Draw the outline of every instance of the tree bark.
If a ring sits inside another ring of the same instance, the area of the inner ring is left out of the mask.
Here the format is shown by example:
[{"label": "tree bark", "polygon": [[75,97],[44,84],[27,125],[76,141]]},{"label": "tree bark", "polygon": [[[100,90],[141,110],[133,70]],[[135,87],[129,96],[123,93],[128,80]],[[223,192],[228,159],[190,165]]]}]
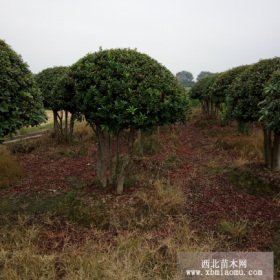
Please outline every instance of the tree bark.
[{"label": "tree bark", "polygon": [[65,135],[65,140],[68,141],[68,112],[66,109],[65,114],[65,130],[64,137]]},{"label": "tree bark", "polygon": [[273,149],[272,160],[272,167],[274,171],[280,171],[280,135],[278,135],[274,133]]},{"label": "tree bark", "polygon": [[267,131],[264,126],[264,124],[262,124],[263,133],[264,137],[263,147],[264,151],[264,158],[265,166],[268,167],[269,167],[268,162],[268,135]]},{"label": "tree bark", "polygon": [[135,134],[135,130],[131,128],[130,129],[128,141],[128,148],[126,153],[124,157],[123,164],[120,173],[118,177],[117,186],[117,192],[118,194],[122,194],[123,192],[123,187],[127,169],[131,162],[131,161],[133,154],[133,148],[135,140],[134,139]]},{"label": "tree bark", "polygon": [[70,123],[70,132],[69,135],[70,133],[69,137],[71,143],[73,139],[73,135],[74,123],[74,113],[71,114]]},{"label": "tree bark", "polygon": [[103,188],[106,188],[107,186],[107,161],[106,144],[106,140],[104,131],[101,130],[100,126],[96,125],[96,129],[98,136],[98,141],[97,160],[96,173],[97,177],[101,184]]},{"label": "tree bark", "polygon": [[158,125],[156,128],[156,138],[157,144],[159,144],[159,140],[160,128]]},{"label": "tree bark", "polygon": [[143,155],[143,151],[142,140],[142,134],[140,128],[138,131],[138,143],[141,155]]},{"label": "tree bark", "polygon": [[108,145],[109,161],[109,184],[111,185],[113,182],[113,173],[112,158],[111,140],[111,136],[109,134],[108,139]]},{"label": "tree bark", "polygon": [[268,155],[267,158],[268,168],[272,169],[273,167],[273,161],[272,163],[273,155],[272,138],[272,134],[270,130],[267,130],[267,151]]}]

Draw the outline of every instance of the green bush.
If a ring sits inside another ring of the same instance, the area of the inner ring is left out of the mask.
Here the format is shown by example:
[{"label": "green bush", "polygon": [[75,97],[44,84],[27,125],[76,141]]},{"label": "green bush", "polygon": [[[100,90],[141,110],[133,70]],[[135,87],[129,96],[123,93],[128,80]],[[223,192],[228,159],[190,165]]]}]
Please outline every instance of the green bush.
[{"label": "green bush", "polygon": [[21,56],[17,54],[13,49],[2,40],[0,40],[0,139],[4,136],[15,132],[19,129],[26,126],[35,126],[45,121],[47,117],[44,115],[43,97],[33,78],[32,72],[28,69],[28,65],[22,61]]},{"label": "green bush", "polygon": [[56,84],[57,80],[63,76],[67,70],[68,67],[65,67],[61,66],[59,67],[54,67],[45,69],[40,72],[34,76],[34,78],[41,91],[43,94],[44,100],[43,100],[45,109],[46,108],[50,108],[52,111],[56,106],[56,101],[51,99],[52,95],[51,93],[55,84]]},{"label": "green bush", "polygon": [[[146,55],[130,49],[118,49],[104,50],[100,49],[100,51],[92,54],[87,55],[69,68],[67,75],[59,81],[64,83],[63,87],[69,94],[73,94],[73,98],[76,111],[81,112],[85,117],[88,123],[96,132],[98,141],[97,160],[97,176],[103,187],[107,187],[107,182],[106,173],[107,169],[106,134],[112,136],[115,132],[118,136],[119,131],[126,129],[130,129],[128,136],[128,151],[123,161],[123,165],[119,175],[117,183],[118,187],[118,192],[121,193],[123,188],[124,176],[132,156],[135,131],[140,129],[144,131],[154,126],[165,126],[180,121],[184,123],[190,117],[191,111],[190,101],[184,87],[169,70],[155,60]],[[109,181],[114,177],[111,169]],[[110,161],[111,163],[111,154],[109,154]],[[109,152],[110,148],[111,142],[109,142]]]},{"label": "green bush", "polygon": [[227,90],[228,88],[236,78],[241,73],[249,67],[249,65],[243,65],[245,66],[241,66],[233,68],[220,74],[213,83],[211,92],[213,97],[213,102],[216,104],[221,104],[225,102],[226,100]]},{"label": "green bush", "polygon": [[280,58],[275,58],[271,59],[260,60],[259,62],[252,65],[247,69],[241,73],[234,81],[232,85],[228,88],[227,95],[228,93],[227,100],[228,110],[230,110],[231,118],[243,123],[252,122],[257,122],[261,116],[260,111],[258,104],[265,99],[263,94],[265,85],[275,70],[279,69]]}]

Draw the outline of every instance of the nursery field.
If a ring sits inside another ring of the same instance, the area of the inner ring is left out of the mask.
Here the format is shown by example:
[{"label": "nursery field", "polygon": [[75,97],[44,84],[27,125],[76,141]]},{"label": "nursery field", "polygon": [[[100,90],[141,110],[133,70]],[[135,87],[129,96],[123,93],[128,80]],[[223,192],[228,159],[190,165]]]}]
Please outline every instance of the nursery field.
[{"label": "nursery field", "polygon": [[[0,279],[29,280],[34,279],[176,279],[176,252],[232,252],[236,251],[257,252],[274,252],[275,267],[274,271],[276,280],[280,275],[280,172],[265,169],[263,161],[263,136],[259,126],[247,135],[241,134],[234,124],[230,127],[221,127],[218,121],[202,117],[200,108],[195,108],[192,119],[186,126],[179,124],[160,128],[160,145],[149,132],[143,135],[143,156],[136,145],[132,166],[125,181],[123,195],[117,195],[114,187],[103,189],[98,185],[95,172],[96,156],[96,138],[91,128],[85,126],[85,122],[74,124],[74,144],[57,144],[50,133],[36,140],[22,141],[0,146],[0,184]],[[120,144],[120,154],[126,150],[126,143],[122,140]],[[127,138],[125,130],[120,139]],[[5,165],[9,167],[9,173],[3,169]],[[114,141],[113,155],[115,157],[116,149]]]}]

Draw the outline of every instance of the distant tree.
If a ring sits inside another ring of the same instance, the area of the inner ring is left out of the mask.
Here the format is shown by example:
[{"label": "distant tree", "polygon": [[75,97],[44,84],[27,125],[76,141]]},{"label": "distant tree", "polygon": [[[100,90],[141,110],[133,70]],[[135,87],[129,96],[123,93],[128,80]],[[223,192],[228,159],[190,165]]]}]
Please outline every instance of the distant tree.
[{"label": "distant tree", "polygon": [[181,71],[176,74],[176,77],[181,83],[184,87],[191,87],[195,82],[194,83],[194,78],[192,73],[187,71]]},{"label": "distant tree", "polygon": [[199,75],[198,73],[197,80],[198,81],[203,78],[207,76],[212,76],[218,73],[212,73],[208,71],[201,71]]}]

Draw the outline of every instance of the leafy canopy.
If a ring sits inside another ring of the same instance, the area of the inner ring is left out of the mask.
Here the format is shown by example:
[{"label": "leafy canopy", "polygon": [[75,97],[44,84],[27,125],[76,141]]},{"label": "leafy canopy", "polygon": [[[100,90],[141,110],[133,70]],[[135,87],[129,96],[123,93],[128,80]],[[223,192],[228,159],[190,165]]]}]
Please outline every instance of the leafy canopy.
[{"label": "leafy canopy", "polygon": [[200,101],[205,100],[210,100],[212,99],[211,90],[212,86],[214,83],[219,74],[214,74],[216,75],[208,76],[207,76],[202,79],[201,79],[193,85],[189,92],[190,97],[193,99],[199,99]]},{"label": "leafy canopy", "polygon": [[226,101],[227,91],[228,88],[238,76],[238,75],[244,71],[250,66],[247,65],[243,65],[245,66],[241,66],[233,68],[227,71],[223,72],[216,78],[214,84],[213,82],[211,93],[212,91],[213,98],[213,102],[216,104],[221,104],[225,102]]},{"label": "leafy canopy", "polygon": [[52,97],[51,92],[57,81],[60,78],[64,75],[68,67],[59,66],[59,67],[48,68],[43,70],[37,74],[35,76],[35,80],[40,89],[43,94],[44,100],[44,107],[54,109],[52,108],[56,106],[56,103],[54,99],[52,102],[51,97]]},{"label": "leafy canopy", "polygon": [[207,76],[212,76],[217,74],[218,73],[214,73],[207,71],[202,71],[198,74],[197,78],[197,82],[198,81],[206,77]]},{"label": "leafy canopy", "polygon": [[258,121],[260,117],[260,109],[257,105],[265,98],[263,94],[265,85],[275,70],[279,69],[280,58],[275,57],[277,58],[261,60],[259,62],[252,65],[246,70],[241,73],[234,81],[232,85],[228,88],[226,101],[228,106],[227,107],[230,113],[231,117],[239,122],[251,122]]},{"label": "leafy canopy", "polygon": [[194,83],[194,78],[192,73],[187,71],[181,71],[176,74],[176,78],[181,82],[184,87],[191,87]]},{"label": "leafy canopy", "polygon": [[280,69],[276,71],[273,74],[272,78],[269,80],[264,89],[264,93],[266,97],[264,101],[260,102],[259,105],[261,107],[260,116],[261,114],[260,120],[263,120],[266,127],[266,129],[273,131],[275,134],[280,135]]},{"label": "leafy canopy", "polygon": [[27,64],[23,62],[21,56],[11,49],[12,48],[2,40],[0,40],[0,138],[11,133],[15,133],[19,129],[25,126],[35,126],[45,121],[46,117],[44,113],[43,100],[42,94],[33,79],[33,75],[29,69]]},{"label": "leafy canopy", "polygon": [[117,129],[126,129],[130,127],[134,129],[146,129],[154,125],[167,125],[180,121],[184,122],[188,118],[187,114],[190,113],[190,103],[184,87],[169,70],[155,60],[146,55],[130,49],[116,49],[104,50],[100,49],[100,51],[86,56],[70,67],[66,81],[69,92],[75,92],[75,100],[79,107],[79,111],[84,114],[88,123],[94,125],[99,125],[104,129],[111,132]]}]

